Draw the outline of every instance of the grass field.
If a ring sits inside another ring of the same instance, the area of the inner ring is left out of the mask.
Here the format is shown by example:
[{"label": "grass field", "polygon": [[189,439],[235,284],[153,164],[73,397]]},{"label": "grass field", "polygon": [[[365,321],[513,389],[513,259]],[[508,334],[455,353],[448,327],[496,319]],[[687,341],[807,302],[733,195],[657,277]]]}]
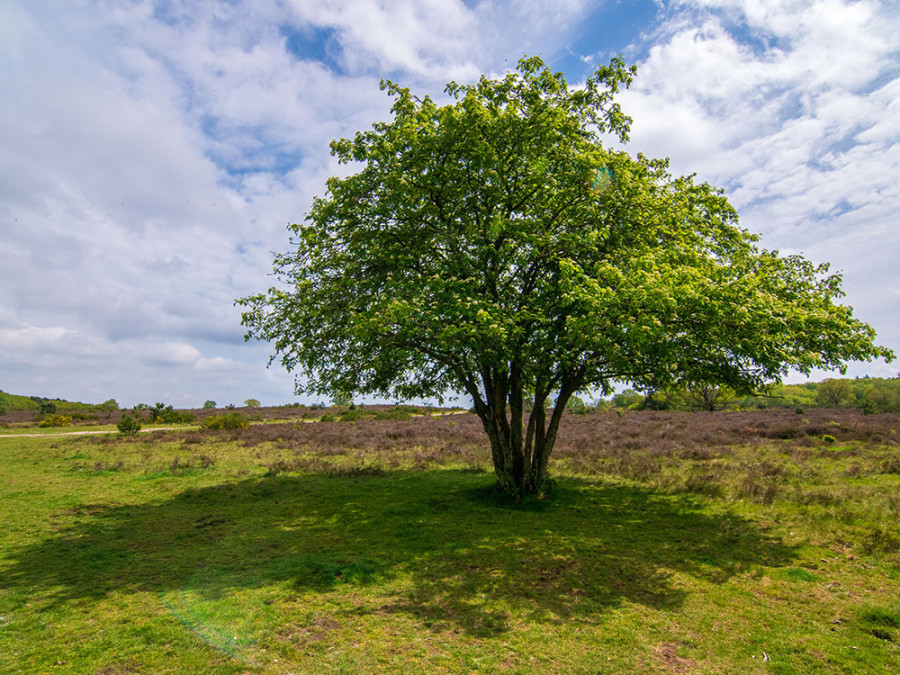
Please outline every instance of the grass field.
[{"label": "grass field", "polygon": [[862,415],[849,409],[742,413],[603,413],[567,416],[551,468],[557,484],[549,498],[517,504],[494,496],[486,442],[473,415],[327,423],[269,422],[231,433],[188,429],[125,437],[114,436],[0,437],[0,673],[238,673],[403,672],[900,673],[900,415]]}]

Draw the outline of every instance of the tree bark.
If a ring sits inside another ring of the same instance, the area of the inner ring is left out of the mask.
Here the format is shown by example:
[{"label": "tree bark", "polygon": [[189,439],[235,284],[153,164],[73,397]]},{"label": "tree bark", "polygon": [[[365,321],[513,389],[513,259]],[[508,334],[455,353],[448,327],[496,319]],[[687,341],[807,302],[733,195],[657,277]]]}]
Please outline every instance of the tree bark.
[{"label": "tree bark", "polygon": [[476,399],[475,407],[490,441],[498,490],[520,496],[540,493],[546,484],[548,461],[555,443],[566,405],[576,388],[576,381],[564,380],[548,422],[545,405],[549,392],[546,388],[540,388],[534,393],[533,406],[526,428],[524,424],[524,388],[519,367],[512,363],[508,374],[484,371],[482,376],[485,395],[484,400]]}]

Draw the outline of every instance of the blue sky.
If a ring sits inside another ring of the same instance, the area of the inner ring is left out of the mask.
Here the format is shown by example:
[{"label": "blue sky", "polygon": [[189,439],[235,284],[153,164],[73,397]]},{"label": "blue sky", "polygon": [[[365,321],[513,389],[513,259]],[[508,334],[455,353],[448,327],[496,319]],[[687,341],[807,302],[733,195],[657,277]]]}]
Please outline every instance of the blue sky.
[{"label": "blue sky", "polygon": [[[265,290],[270,283],[271,253],[288,247],[287,223],[300,221],[328,176],[346,171],[329,156],[328,143],[388,117],[389,101],[378,80],[390,79],[440,98],[445,83],[501,74],[525,54],[538,54],[575,84],[618,52],[639,66],[638,78],[619,101],[634,121],[629,151],[670,157],[674,173],[692,173],[726,189],[746,228],[761,233],[764,247],[800,253],[843,272],[847,303],[879,332],[879,342],[900,351],[900,226],[900,9],[892,2],[736,0],[664,1],[343,0],[211,1],[96,0],[87,2],[8,0],[0,4],[0,337],[0,390],[97,402],[114,396],[122,405],[159,401],[197,407],[207,399],[238,404],[251,396],[269,405],[293,401],[291,376],[268,364],[269,346],[244,342],[234,298]],[[894,376],[900,365],[850,364],[850,375]]]}]

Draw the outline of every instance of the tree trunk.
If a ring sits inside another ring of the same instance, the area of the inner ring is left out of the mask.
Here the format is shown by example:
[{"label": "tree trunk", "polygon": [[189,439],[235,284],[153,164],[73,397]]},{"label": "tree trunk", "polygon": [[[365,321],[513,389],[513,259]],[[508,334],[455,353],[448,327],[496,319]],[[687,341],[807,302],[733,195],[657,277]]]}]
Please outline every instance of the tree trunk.
[{"label": "tree trunk", "polygon": [[535,392],[532,411],[529,416],[527,429],[524,425],[524,395],[520,372],[513,364],[508,375],[488,377],[483,373],[485,400],[475,400],[475,411],[479,416],[490,441],[498,491],[521,496],[541,493],[546,485],[548,460],[555,444],[559,427],[568,401],[575,390],[574,384],[567,383],[562,387],[548,421],[545,406],[549,392],[545,390]]}]

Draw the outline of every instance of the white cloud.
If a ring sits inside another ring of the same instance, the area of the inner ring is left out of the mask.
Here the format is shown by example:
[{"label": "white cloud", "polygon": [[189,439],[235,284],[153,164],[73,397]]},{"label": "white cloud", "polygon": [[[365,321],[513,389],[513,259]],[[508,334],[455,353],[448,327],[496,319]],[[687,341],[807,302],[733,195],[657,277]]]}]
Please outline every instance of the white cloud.
[{"label": "white cloud", "polygon": [[479,70],[471,59],[472,37],[477,30],[474,13],[458,0],[424,0],[412,3],[395,0],[335,0],[328,2],[312,3],[295,0],[291,3],[299,19],[314,26],[333,28],[338,32],[342,48],[340,58],[342,64],[351,72],[392,71],[399,70],[430,78],[466,79],[479,75]]},{"label": "white cloud", "polygon": [[144,355],[145,360],[154,365],[192,365],[196,364],[202,354],[196,348],[189,344],[176,342],[165,342],[151,347]]},{"label": "white cloud", "polygon": [[846,271],[847,301],[857,307],[859,317],[874,324],[883,343],[898,346],[895,255],[889,253],[900,249],[894,216],[900,207],[900,192],[895,176],[900,175],[900,124],[898,120],[900,17],[878,2],[830,0],[815,3],[756,0],[711,0],[680,3],[679,11],[660,27],[646,61],[641,63],[634,89],[623,96],[623,108],[635,118],[631,147],[670,157],[676,173],[699,172],[701,178],[726,187],[747,228],[763,233],[763,246],[790,251],[804,251],[817,261],[833,261],[833,268]]}]

